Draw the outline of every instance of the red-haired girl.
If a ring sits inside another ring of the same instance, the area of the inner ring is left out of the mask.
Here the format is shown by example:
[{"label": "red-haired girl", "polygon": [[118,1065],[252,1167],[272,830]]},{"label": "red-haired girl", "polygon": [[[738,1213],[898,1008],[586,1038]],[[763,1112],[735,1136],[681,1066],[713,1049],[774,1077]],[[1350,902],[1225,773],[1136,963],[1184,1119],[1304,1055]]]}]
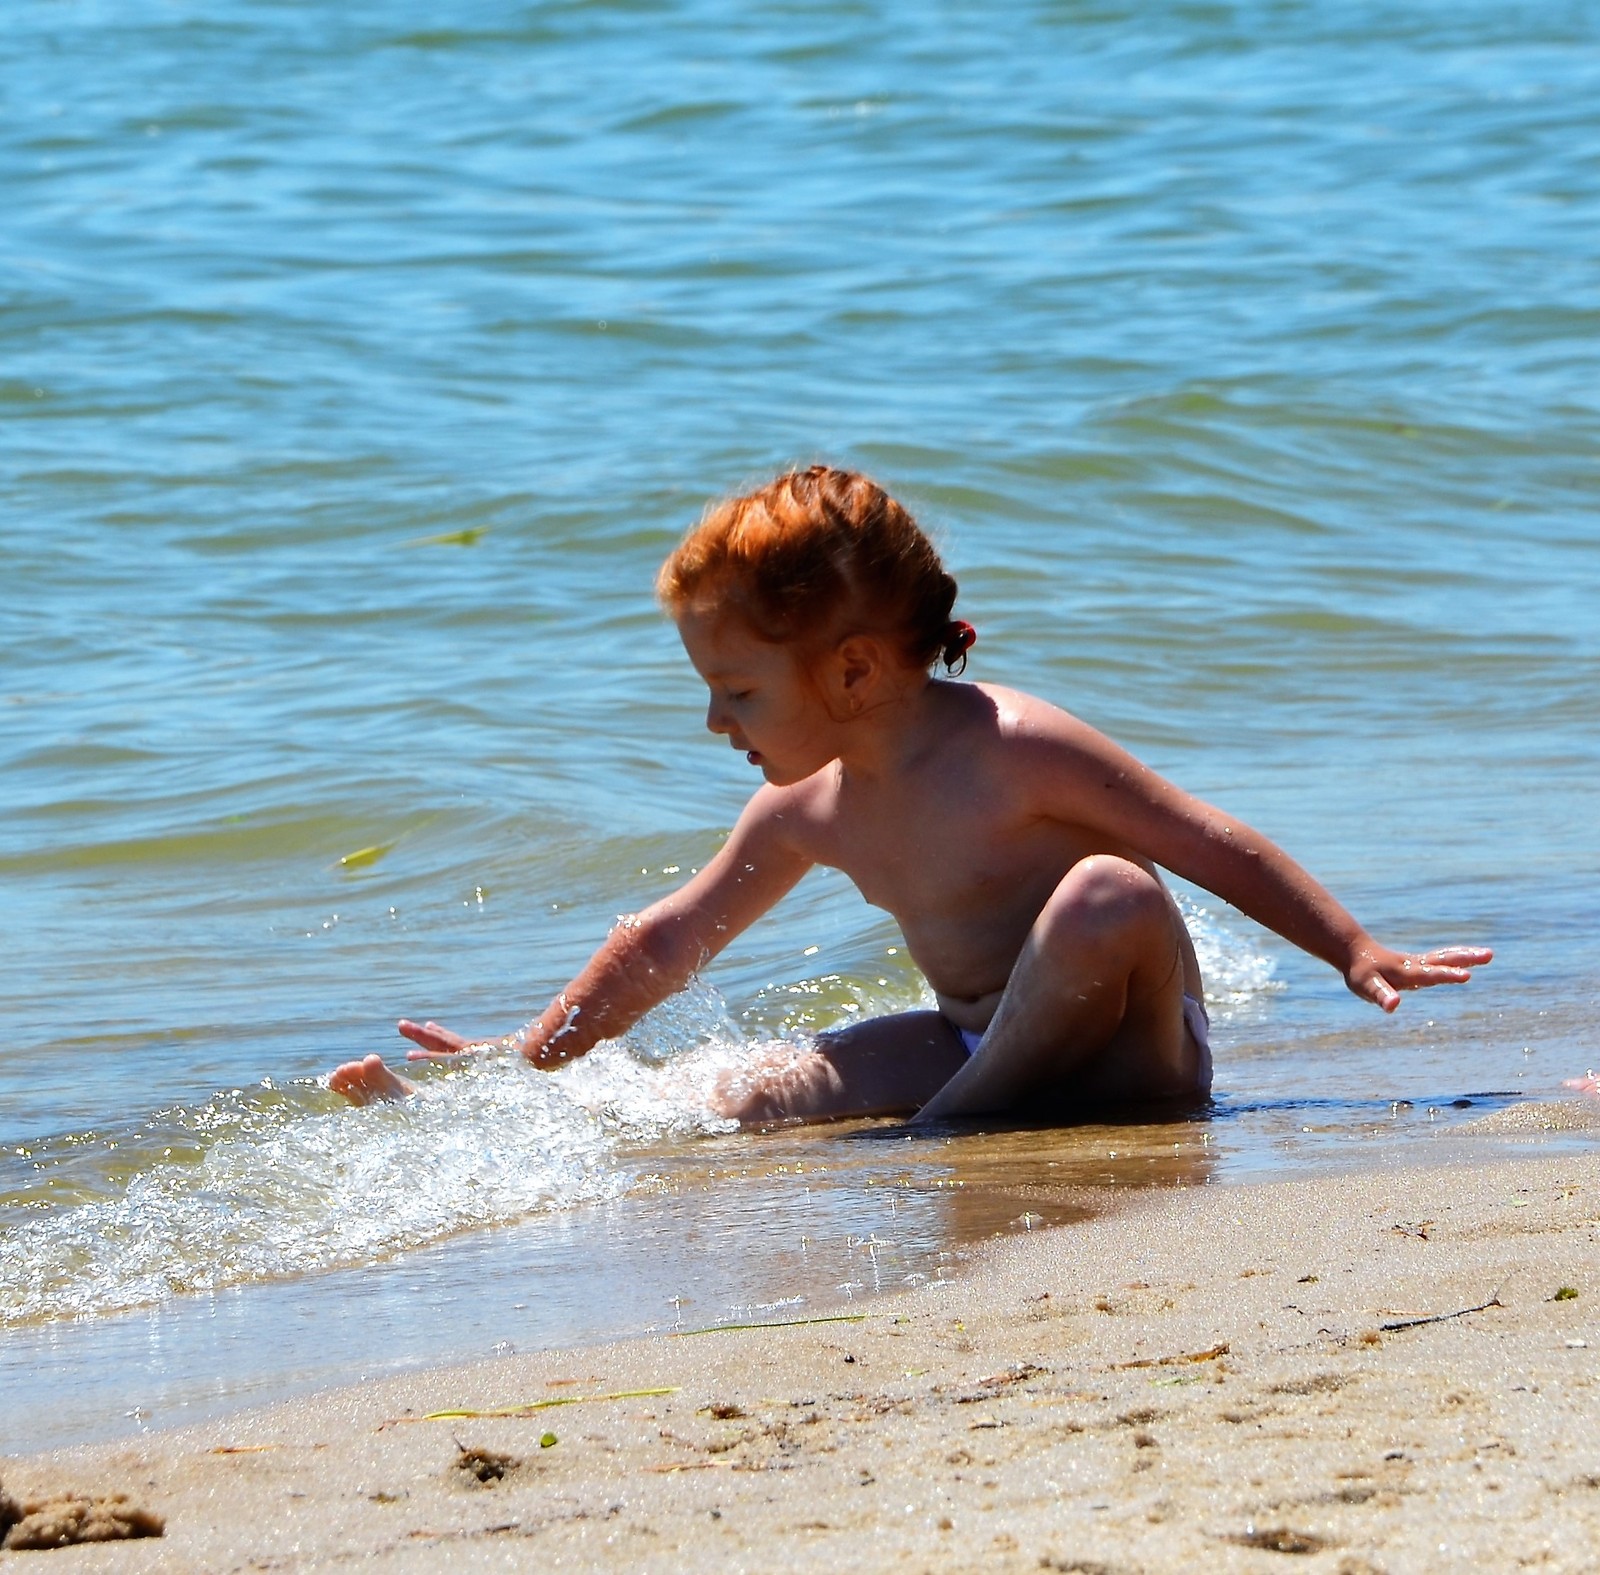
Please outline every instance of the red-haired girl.
[{"label": "red-haired girl", "polygon": [[[959,673],[974,632],[952,615],[957,586],[908,512],[865,475],[817,466],[711,508],[661,568],[657,589],[710,696],[706,722],[765,777],[718,854],[681,888],[619,926],[541,1016],[508,1039],[535,1067],[554,1069],[621,1033],[676,990],[819,863],[843,870],[869,902],[893,914],[939,1008],[880,1017],[818,1035],[812,1047],[720,1088],[721,1111],[748,1124],[916,1111],[922,1120],[1010,1111],[1049,1115],[1133,1100],[1200,1098],[1210,1089],[1211,1063],[1202,981],[1190,938],[1158,865],[1202,886],[1340,971],[1354,993],[1391,1012],[1405,990],[1464,981],[1492,952],[1458,945],[1414,956],[1378,944],[1314,878],[1260,833],[1162,779],[1097,731],[1052,705],[1012,689],[931,676],[936,664]],[[412,1087],[373,1056],[337,1069],[329,1084],[355,1102],[404,1096]],[[401,1020],[414,1059],[451,1058],[476,1048],[449,1029]]]}]

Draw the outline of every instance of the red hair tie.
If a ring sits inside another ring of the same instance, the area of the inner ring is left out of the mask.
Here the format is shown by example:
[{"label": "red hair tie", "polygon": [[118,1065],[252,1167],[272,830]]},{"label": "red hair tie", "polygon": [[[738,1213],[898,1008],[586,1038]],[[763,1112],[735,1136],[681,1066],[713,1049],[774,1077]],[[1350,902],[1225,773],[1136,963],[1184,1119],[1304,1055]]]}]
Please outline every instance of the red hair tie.
[{"label": "red hair tie", "polygon": [[942,651],[942,658],[950,674],[954,676],[964,672],[967,660],[967,652],[976,642],[977,637],[975,629],[967,622],[953,619],[947,626]]}]

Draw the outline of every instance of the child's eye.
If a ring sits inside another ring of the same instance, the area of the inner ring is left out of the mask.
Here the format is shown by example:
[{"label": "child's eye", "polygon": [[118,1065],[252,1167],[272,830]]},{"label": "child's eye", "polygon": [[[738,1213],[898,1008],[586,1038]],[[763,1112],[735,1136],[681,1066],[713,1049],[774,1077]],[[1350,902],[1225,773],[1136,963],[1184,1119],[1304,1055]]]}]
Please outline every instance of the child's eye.
[{"label": "child's eye", "polygon": [[733,702],[742,702],[748,700],[754,691],[748,690],[730,691],[728,695],[728,699]]}]

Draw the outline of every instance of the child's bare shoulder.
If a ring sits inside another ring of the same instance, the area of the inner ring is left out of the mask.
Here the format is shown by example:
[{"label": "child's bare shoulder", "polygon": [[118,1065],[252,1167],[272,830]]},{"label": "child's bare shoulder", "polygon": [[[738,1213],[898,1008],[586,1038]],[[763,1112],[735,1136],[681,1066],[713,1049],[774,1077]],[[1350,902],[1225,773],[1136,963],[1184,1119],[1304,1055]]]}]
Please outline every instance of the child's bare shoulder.
[{"label": "child's bare shoulder", "polygon": [[1054,803],[1065,794],[1077,799],[1085,790],[1115,783],[1124,787],[1149,774],[1139,761],[1096,728],[1062,708],[1027,692],[994,685],[970,685],[982,695],[989,711],[984,740],[979,746],[993,772],[1027,800],[1037,796]]},{"label": "child's bare shoulder", "polygon": [[747,835],[808,853],[814,852],[815,835],[829,824],[837,794],[834,768],[830,766],[797,783],[786,785],[766,784],[756,790],[747,803],[740,818],[739,829]]},{"label": "child's bare shoulder", "polygon": [[986,699],[997,744],[1018,753],[1099,755],[1105,748],[1117,752],[1117,747],[1105,735],[1061,707],[1023,691],[993,684],[975,684],[968,686]]}]

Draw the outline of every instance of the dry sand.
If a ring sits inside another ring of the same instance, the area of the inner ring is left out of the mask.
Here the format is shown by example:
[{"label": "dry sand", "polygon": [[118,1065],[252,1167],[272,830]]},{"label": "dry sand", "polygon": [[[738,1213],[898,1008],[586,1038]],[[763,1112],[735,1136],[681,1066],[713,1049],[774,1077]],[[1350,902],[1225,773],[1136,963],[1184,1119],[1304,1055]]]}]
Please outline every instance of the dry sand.
[{"label": "dry sand", "polygon": [[[406,1376],[127,1443],[0,1462],[5,1489],[24,1502],[62,1491],[123,1494],[167,1521],[163,1539],[0,1556],[0,1569],[159,1571],[386,1569],[1252,1571],[1600,1570],[1600,1156],[1586,1155],[1273,1185],[1184,1189],[1133,1196],[1113,1216],[996,1245],[964,1279],[866,1306],[857,1320],[665,1336]],[[537,1403],[525,1416],[422,1419],[430,1411],[483,1409]]]}]

